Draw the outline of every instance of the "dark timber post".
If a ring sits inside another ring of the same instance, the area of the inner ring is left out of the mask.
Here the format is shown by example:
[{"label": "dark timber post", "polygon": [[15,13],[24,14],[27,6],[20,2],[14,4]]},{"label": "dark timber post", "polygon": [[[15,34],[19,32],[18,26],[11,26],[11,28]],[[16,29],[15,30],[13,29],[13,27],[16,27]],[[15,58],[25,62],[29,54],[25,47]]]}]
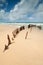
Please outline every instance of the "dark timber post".
[{"label": "dark timber post", "polygon": [[11,41],[9,35],[7,35],[8,43],[8,47],[11,43]]}]

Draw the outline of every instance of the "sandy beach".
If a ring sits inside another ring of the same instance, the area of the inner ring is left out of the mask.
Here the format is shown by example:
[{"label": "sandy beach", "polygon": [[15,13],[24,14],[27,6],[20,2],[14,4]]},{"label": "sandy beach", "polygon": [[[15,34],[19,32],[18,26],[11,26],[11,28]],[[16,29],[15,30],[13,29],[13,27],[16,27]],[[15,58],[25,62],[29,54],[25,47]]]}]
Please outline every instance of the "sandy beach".
[{"label": "sandy beach", "polygon": [[[15,43],[12,43],[9,47],[9,49],[4,52],[3,51],[6,43],[7,46],[7,43],[8,45],[7,34],[9,34],[11,41],[12,41],[11,37],[12,39],[12,31],[16,29],[17,27],[13,25],[4,25],[6,24],[2,25],[1,23],[0,28],[0,65],[43,65],[43,30],[39,30],[38,28],[32,28],[32,30],[30,34],[30,29],[26,29],[20,32],[13,41]],[[27,30],[28,31],[28,35],[26,40],[25,37]]]}]

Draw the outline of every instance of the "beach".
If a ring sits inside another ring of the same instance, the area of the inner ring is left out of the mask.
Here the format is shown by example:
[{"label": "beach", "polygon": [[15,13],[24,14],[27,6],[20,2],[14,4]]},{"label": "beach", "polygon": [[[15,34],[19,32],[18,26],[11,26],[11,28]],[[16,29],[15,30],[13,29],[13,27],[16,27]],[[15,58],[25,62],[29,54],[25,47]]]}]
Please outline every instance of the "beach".
[{"label": "beach", "polygon": [[[34,29],[33,27],[31,32],[30,33],[30,29],[27,29],[27,28],[19,33],[13,41],[13,43],[9,46],[8,51],[7,49],[4,53],[3,51],[6,43],[7,46],[8,44],[7,34],[9,34],[11,41],[12,43],[12,36],[13,38],[12,31],[14,30],[18,27],[13,25],[8,24],[10,25],[7,25],[3,24],[5,25],[1,24],[0,27],[0,65],[43,65],[43,30],[39,30],[39,29],[34,27]],[[28,31],[28,34],[27,39],[25,39],[26,33]]]}]

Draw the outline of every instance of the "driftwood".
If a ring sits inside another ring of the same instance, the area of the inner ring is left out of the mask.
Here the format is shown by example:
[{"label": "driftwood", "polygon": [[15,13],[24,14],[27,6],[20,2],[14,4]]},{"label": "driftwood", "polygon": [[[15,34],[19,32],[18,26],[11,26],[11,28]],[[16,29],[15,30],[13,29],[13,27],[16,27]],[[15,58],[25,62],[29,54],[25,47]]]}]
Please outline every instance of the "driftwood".
[{"label": "driftwood", "polygon": [[41,31],[42,27],[41,26],[37,26],[37,29],[38,27]]},{"label": "driftwood", "polygon": [[14,39],[16,36],[19,32],[18,28],[12,32]]},{"label": "driftwood", "polygon": [[21,26],[20,28],[20,32],[21,31],[25,29],[25,26]]},{"label": "driftwood", "polygon": [[8,45],[5,45],[4,51],[6,51],[8,48],[11,43],[12,45],[9,35],[7,35],[8,43]]},{"label": "driftwood", "polygon": [[16,35],[20,32],[18,31],[20,30],[16,29]]},{"label": "driftwood", "polygon": [[26,33],[25,39],[27,39],[28,31]]},{"label": "driftwood", "polygon": [[8,49],[8,45],[5,45],[4,51],[2,52],[4,52]]},{"label": "driftwood", "polygon": [[[25,26],[20,26],[22,27],[18,28],[12,32],[14,38],[12,38],[13,41],[14,39],[19,32],[25,29]],[[29,24],[28,26],[28,30],[30,28],[30,32],[31,32],[33,27],[36,27],[41,30],[43,28],[40,26]],[[8,48],[10,44],[12,44],[11,40],[10,41],[10,37],[11,36],[7,35],[8,43],[8,45],[5,45],[4,51],[6,51]],[[25,39],[27,39],[28,33],[28,31],[26,33]]]},{"label": "driftwood", "polygon": [[17,34],[21,31],[25,29],[25,26],[21,26],[20,28],[15,29],[12,33],[14,38],[15,38]]},{"label": "driftwood", "polygon": [[11,43],[12,45],[10,38],[8,34],[7,36],[8,42],[8,47]]}]

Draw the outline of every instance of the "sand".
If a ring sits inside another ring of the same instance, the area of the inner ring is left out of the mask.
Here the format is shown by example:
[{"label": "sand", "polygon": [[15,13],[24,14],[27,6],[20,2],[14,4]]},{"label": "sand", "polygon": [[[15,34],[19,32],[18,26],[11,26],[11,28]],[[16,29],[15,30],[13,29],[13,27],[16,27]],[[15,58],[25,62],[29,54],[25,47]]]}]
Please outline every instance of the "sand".
[{"label": "sand", "polygon": [[[4,52],[3,51],[4,50],[5,44],[7,45],[8,44],[8,40],[7,40],[7,34],[9,34],[10,37],[10,40],[12,38],[12,32],[14,29],[16,29],[16,26],[13,25],[2,25],[2,24],[0,25],[0,65],[43,65],[43,30],[39,30],[40,29],[34,28],[32,30],[30,34],[30,29],[26,29],[20,32],[16,37],[14,40],[14,41],[13,41],[14,43],[13,43],[9,46],[9,49]],[[26,40],[25,37],[27,31],[28,31],[28,36]],[[12,40],[11,41],[12,41]]]}]

